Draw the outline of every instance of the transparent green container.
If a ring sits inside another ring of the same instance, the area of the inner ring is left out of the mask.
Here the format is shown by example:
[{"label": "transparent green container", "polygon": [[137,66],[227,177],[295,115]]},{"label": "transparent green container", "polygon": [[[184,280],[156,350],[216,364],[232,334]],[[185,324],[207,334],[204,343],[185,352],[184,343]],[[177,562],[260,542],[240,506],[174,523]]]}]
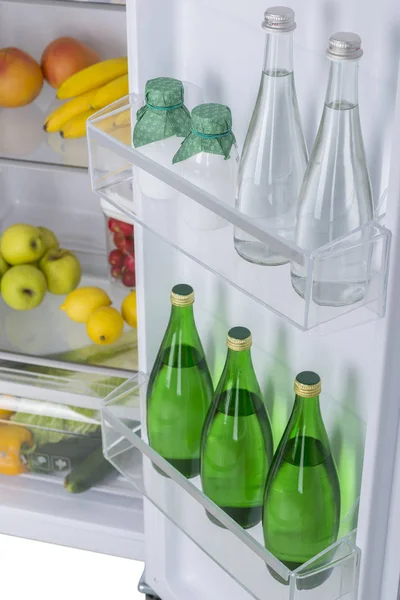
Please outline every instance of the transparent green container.
[{"label": "transparent green container", "polygon": [[196,327],[193,314],[194,292],[190,285],[178,284],[172,289],[171,296],[172,307],[170,320],[150,376],[147,394],[147,428],[150,446],[156,451],[183,475],[189,478],[198,475],[200,471],[200,447],[202,430],[213,395],[213,385],[201,342]]},{"label": "transparent green container", "polygon": [[263,401],[260,388],[253,367],[250,350],[252,341],[250,331],[243,327],[234,327],[229,331],[227,340],[228,352],[226,363],[204,428],[202,446],[202,464],[201,479],[204,493],[244,528],[254,527],[261,519],[263,495],[268,469],[272,456],[273,446],[270,422]]}]

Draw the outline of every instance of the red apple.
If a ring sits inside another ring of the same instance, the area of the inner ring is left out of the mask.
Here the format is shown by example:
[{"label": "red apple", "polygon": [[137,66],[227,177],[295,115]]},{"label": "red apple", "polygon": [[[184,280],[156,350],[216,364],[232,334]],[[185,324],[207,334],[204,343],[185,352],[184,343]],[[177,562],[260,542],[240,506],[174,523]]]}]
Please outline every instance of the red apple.
[{"label": "red apple", "polygon": [[125,257],[122,251],[118,249],[113,249],[109,254],[108,260],[109,264],[110,264],[117,267],[122,267],[124,263]]},{"label": "red apple", "polygon": [[133,255],[130,255],[128,254],[124,256],[124,266],[127,271],[134,272],[135,270],[135,259]]},{"label": "red apple", "polygon": [[123,275],[122,280],[123,284],[127,287],[135,287],[136,281],[135,272],[127,271],[125,271]]},{"label": "red apple", "polygon": [[133,225],[122,221],[120,221],[114,218],[110,218],[108,221],[108,226],[111,232],[116,233],[121,233],[125,236],[129,236],[133,235]]},{"label": "red apple", "polygon": [[123,267],[121,266],[113,266],[111,270],[111,276],[116,279],[121,279],[123,274]]}]

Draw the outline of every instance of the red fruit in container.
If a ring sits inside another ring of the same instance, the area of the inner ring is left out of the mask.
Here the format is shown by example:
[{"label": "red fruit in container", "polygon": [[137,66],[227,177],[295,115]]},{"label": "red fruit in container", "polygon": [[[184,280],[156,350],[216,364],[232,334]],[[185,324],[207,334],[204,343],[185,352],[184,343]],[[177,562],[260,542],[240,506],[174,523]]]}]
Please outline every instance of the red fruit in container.
[{"label": "red fruit in container", "polygon": [[123,284],[127,287],[135,287],[136,281],[135,272],[129,271],[126,270],[123,275],[122,280]]},{"label": "red fruit in container", "polygon": [[117,227],[118,227],[117,231],[122,233],[126,236],[132,236],[133,234],[133,225],[125,222],[119,221],[118,222]]},{"label": "red fruit in container", "polygon": [[133,238],[131,237],[125,237],[122,233],[118,232],[114,234],[114,244],[117,248],[123,252],[130,254],[133,254],[134,249],[134,245]]},{"label": "red fruit in container", "polygon": [[113,239],[115,247],[122,251],[125,251],[125,244],[126,246],[125,240],[126,238],[125,237],[122,233],[119,232],[115,233],[114,234]]},{"label": "red fruit in container", "polygon": [[134,241],[132,237],[126,237],[125,240],[125,254],[126,252],[128,256],[134,256]]},{"label": "red fruit in container", "polygon": [[134,272],[135,270],[135,260],[133,255],[128,254],[124,256],[124,266],[127,271]]},{"label": "red fruit in container", "polygon": [[111,276],[116,279],[121,279],[123,275],[124,271],[123,266],[113,266],[111,270]]},{"label": "red fruit in container", "polygon": [[114,218],[110,218],[108,221],[108,226],[110,230],[114,233],[121,233],[125,236],[129,236],[133,235],[133,225],[122,221],[120,221]]},{"label": "red fruit in container", "polygon": [[117,267],[122,267],[124,263],[125,257],[125,256],[122,251],[118,249],[113,249],[109,254],[108,260],[109,264],[110,264]]},{"label": "red fruit in container", "polygon": [[109,218],[108,221],[108,227],[110,231],[114,233],[117,232],[116,225],[117,227],[117,220],[113,218]]}]

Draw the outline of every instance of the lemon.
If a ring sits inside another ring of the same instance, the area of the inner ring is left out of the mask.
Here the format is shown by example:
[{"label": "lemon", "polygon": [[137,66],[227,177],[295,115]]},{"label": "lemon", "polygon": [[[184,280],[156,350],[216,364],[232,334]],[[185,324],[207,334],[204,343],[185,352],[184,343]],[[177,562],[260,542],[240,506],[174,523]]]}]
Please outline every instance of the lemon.
[{"label": "lemon", "polygon": [[111,307],[101,307],[92,312],[87,322],[86,326],[87,334],[94,343],[101,345],[106,345],[115,342],[122,335],[124,327],[124,321],[119,311]]},{"label": "lemon", "polygon": [[121,309],[122,315],[126,322],[133,328],[137,328],[137,308],[136,295],[136,291],[131,291],[125,298],[122,303]]},{"label": "lemon", "polygon": [[64,302],[60,307],[68,316],[71,320],[82,323],[87,323],[89,317],[93,311],[101,307],[111,305],[111,300],[105,291],[97,287],[80,287],[69,293]]}]

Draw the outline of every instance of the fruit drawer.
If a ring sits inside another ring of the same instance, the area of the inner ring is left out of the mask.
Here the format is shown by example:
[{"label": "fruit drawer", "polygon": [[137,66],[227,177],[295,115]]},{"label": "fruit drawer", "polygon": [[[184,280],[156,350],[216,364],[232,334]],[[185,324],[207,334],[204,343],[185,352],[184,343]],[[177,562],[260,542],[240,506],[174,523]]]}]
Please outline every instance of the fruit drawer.
[{"label": "fruit drawer", "polygon": [[[343,504],[339,540],[320,554],[294,571],[290,570],[264,548],[260,525],[246,531],[240,527],[202,493],[199,478],[187,480],[149,446],[139,432],[121,414],[121,408],[130,404],[140,394],[144,403],[146,391],[146,376],[139,374],[111,393],[104,401],[102,412],[103,444],[106,457],[128,480],[139,491],[155,506],[254,598],[261,600],[272,598],[276,600],[321,600],[356,600],[360,552],[355,543],[355,529],[357,517],[358,492],[354,495],[355,482],[349,474],[352,462],[349,453],[346,457],[346,468],[343,472],[342,488]],[[143,480],[138,481],[135,475],[135,457],[139,451],[143,472]],[[344,418],[345,408],[334,405],[335,419]],[[343,463],[343,457],[336,457],[338,464]],[[332,403],[331,398],[326,404],[327,411]],[[355,418],[349,414],[345,417],[350,420]],[[361,473],[357,472],[356,481]]]},{"label": "fruit drawer", "polygon": [[[52,275],[48,273],[46,281],[42,287],[44,268],[41,260],[38,268],[31,265],[24,272],[21,286],[13,276],[14,268],[8,268],[6,275],[0,266],[0,274],[2,293],[0,299],[0,356],[18,355],[25,358],[24,362],[53,366],[57,363],[72,363],[106,368],[133,370],[137,369],[137,331],[120,317],[118,326],[111,330],[118,335],[122,324],[123,332],[112,344],[102,345],[92,342],[80,310],[89,310],[95,297],[84,293],[74,311],[66,304],[67,294],[54,293],[67,290],[47,289],[51,278],[57,277],[67,284],[76,283],[76,270],[80,270],[82,275],[77,288],[95,287],[95,293],[100,294],[101,306],[108,303],[120,313],[125,298],[129,295],[131,288],[117,285],[111,280],[107,258],[107,235],[104,216],[97,198],[87,187],[87,175],[83,173],[68,173],[62,169],[55,173],[34,168],[4,167],[0,173],[0,193],[2,200],[0,208],[0,240],[3,241],[3,233],[19,223],[27,226],[18,230],[7,246],[12,246],[17,241],[26,244],[30,242],[32,227],[44,227],[54,232],[62,249],[69,251],[63,257],[52,262]],[[29,299],[36,294],[39,301],[34,308],[29,308]],[[75,255],[73,273],[67,263]],[[22,259],[28,261],[33,257],[27,256]]]},{"label": "fruit drawer", "polygon": [[[142,102],[140,95],[132,95],[111,105],[88,120],[88,137],[92,188],[99,196],[136,223],[150,230],[179,250],[302,330],[308,330],[340,317],[348,326],[373,319],[385,314],[387,274],[391,233],[376,220],[329,244],[313,251],[305,251],[289,240],[282,238],[266,229],[260,222],[247,216],[234,207],[234,199],[219,198],[203,189],[201,179],[195,184],[185,179],[178,165],[172,166],[172,153],[169,161],[150,158],[140,149],[132,149],[131,135],[136,113]],[[233,244],[235,228],[272,247],[290,262],[302,281],[302,296],[298,295],[291,284],[291,264],[270,267],[249,263],[238,255]],[[346,300],[329,301],[334,286],[347,286],[352,281],[357,281],[351,303]],[[325,289],[327,298],[320,292]]]}]

